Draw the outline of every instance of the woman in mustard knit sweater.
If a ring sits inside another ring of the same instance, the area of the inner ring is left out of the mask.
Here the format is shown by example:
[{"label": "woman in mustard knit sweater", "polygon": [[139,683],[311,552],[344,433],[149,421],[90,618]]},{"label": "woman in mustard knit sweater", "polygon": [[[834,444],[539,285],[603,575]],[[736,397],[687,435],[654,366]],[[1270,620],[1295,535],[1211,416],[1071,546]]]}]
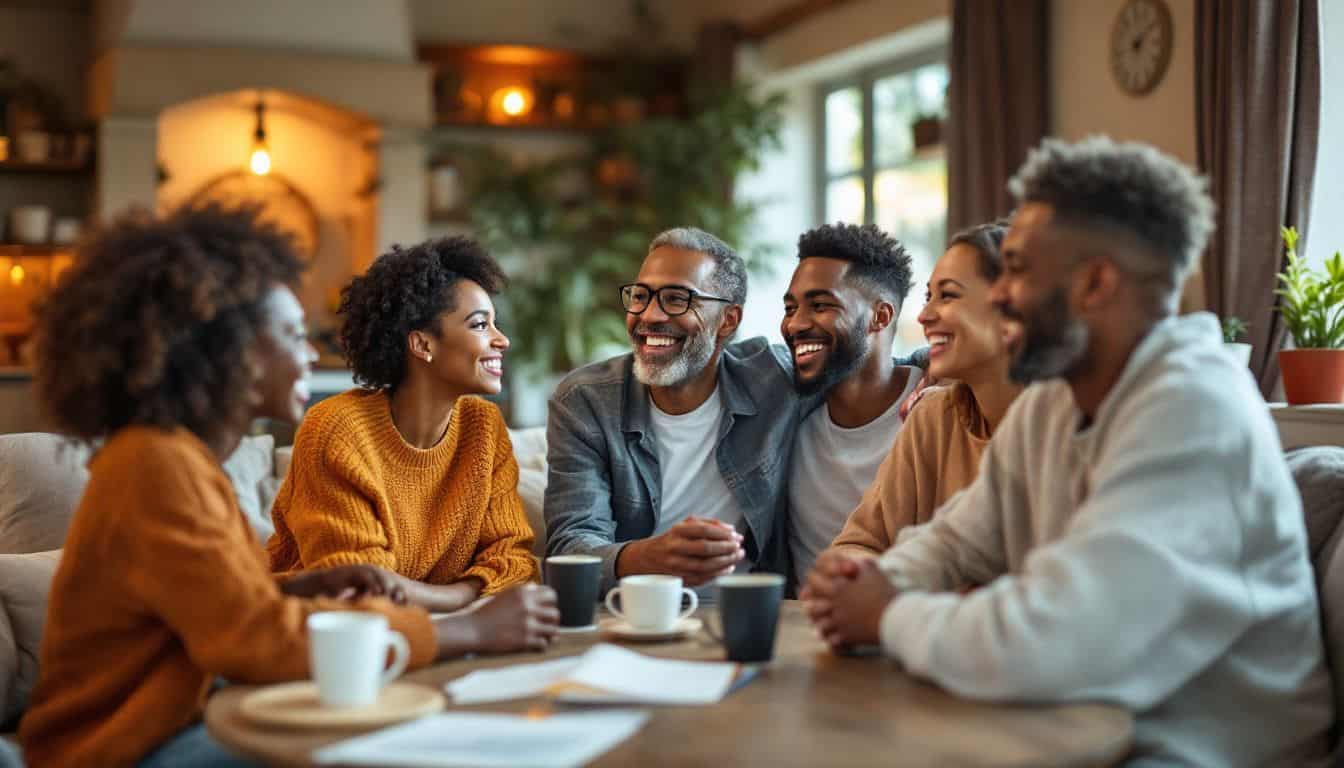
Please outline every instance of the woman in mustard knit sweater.
[{"label": "woman in mustard knit sweater", "polygon": [[89,482],[73,519],[52,585],[41,651],[40,678],[18,732],[30,766],[113,766],[248,765],[212,741],[200,723],[206,697],[217,677],[251,684],[301,679],[308,675],[307,615],[325,609],[381,612],[410,641],[412,666],[471,651],[507,651],[545,647],[559,619],[550,590],[535,586],[511,591],[477,610],[432,621],[425,611],[368,595],[390,593],[397,577],[369,565],[349,566],[275,579],[221,466],[256,417],[296,421],[308,397],[307,374],[315,355],[306,340],[303,312],[290,288],[302,267],[288,237],[258,222],[255,210],[208,207],[183,209],[162,220],[143,216],[124,218],[81,249],[79,259],[39,311],[35,389],[45,417],[63,432],[86,442],[106,438],[89,464]]},{"label": "woman in mustard knit sweater", "polygon": [[530,549],[534,538],[517,492],[518,469],[504,420],[496,406],[474,395],[499,393],[508,339],[496,328],[492,298],[506,281],[498,265],[475,240],[449,236],[406,249],[394,246],[342,292],[342,347],[360,387],[319,403],[305,416],[296,437],[292,464],[272,510],[276,530],[268,545],[273,570],[280,572],[363,563],[379,566],[402,576],[400,587],[409,601],[433,611],[452,611],[511,585],[537,579],[538,568]]}]

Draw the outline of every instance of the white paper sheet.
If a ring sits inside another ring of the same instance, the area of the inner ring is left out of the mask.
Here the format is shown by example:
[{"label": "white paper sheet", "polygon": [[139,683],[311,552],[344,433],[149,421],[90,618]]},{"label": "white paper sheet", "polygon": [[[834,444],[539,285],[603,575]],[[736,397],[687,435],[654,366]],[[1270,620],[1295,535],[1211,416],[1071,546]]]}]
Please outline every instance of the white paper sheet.
[{"label": "white paper sheet", "polygon": [[[659,704],[697,705],[716,703],[722,699],[731,685],[737,670],[737,664],[718,662],[688,661],[654,658],[611,644],[600,644],[588,649],[577,669],[569,674],[566,681],[597,689],[609,695],[600,699]],[[585,696],[561,693],[561,700],[591,700]]]},{"label": "white paper sheet", "polygon": [[649,713],[635,710],[610,710],[598,712],[554,715],[542,719],[511,715],[475,713],[449,713],[427,717],[316,750],[311,757],[318,764],[401,766],[408,768],[494,768],[498,767],[561,768],[584,765],[634,734],[646,721]]},{"label": "white paper sheet", "polygon": [[456,704],[476,704],[503,701],[540,695],[550,686],[561,681],[578,667],[582,659],[581,655],[546,662],[521,664],[490,670],[479,670],[447,683],[445,688]]},{"label": "white paper sheet", "polygon": [[610,644],[597,644],[581,655],[547,662],[515,665],[492,670],[479,670],[446,684],[445,688],[457,704],[493,702],[551,693],[560,701],[592,703],[634,703],[696,705],[717,703],[726,695],[738,674],[739,665],[731,663],[674,660],[650,657]]}]

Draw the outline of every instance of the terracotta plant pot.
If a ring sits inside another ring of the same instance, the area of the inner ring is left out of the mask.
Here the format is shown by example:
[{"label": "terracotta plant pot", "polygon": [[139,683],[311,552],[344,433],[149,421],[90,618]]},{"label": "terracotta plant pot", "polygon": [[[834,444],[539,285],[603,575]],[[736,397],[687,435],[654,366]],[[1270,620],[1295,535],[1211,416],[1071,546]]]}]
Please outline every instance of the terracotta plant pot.
[{"label": "terracotta plant pot", "polygon": [[1315,349],[1280,350],[1279,359],[1287,402],[1292,405],[1344,402],[1344,350]]}]

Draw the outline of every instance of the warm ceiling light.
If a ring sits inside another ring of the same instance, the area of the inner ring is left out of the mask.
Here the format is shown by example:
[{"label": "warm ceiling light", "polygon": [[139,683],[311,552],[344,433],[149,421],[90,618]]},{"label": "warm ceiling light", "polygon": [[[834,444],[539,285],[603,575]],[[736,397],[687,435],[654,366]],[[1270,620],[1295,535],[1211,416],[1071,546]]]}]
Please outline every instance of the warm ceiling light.
[{"label": "warm ceiling light", "polygon": [[510,117],[516,117],[527,112],[528,105],[527,94],[519,87],[511,87],[511,89],[505,90],[503,100],[500,100],[500,108],[504,110],[504,114]]},{"label": "warm ceiling light", "polygon": [[270,155],[266,145],[266,135],[264,123],[264,115],[265,107],[264,102],[259,100],[255,108],[256,118],[253,147],[249,162],[250,169],[255,175],[264,176],[270,172],[272,164]]},{"label": "warm ceiling light", "polygon": [[11,283],[15,286],[21,285],[25,278],[25,271],[21,265],[16,264],[9,270],[9,276]]},{"label": "warm ceiling light", "polygon": [[268,151],[263,147],[258,147],[252,152],[249,163],[249,166],[252,172],[257,175],[267,175],[271,169],[271,160]]}]

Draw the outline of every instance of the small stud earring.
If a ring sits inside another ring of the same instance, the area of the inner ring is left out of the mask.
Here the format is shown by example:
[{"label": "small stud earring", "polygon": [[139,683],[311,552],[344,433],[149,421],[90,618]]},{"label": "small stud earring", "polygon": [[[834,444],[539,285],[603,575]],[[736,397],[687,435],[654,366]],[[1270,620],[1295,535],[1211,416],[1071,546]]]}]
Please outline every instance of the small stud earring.
[{"label": "small stud earring", "polygon": [[432,355],[427,354],[425,357],[425,361],[428,363],[432,362]]}]

